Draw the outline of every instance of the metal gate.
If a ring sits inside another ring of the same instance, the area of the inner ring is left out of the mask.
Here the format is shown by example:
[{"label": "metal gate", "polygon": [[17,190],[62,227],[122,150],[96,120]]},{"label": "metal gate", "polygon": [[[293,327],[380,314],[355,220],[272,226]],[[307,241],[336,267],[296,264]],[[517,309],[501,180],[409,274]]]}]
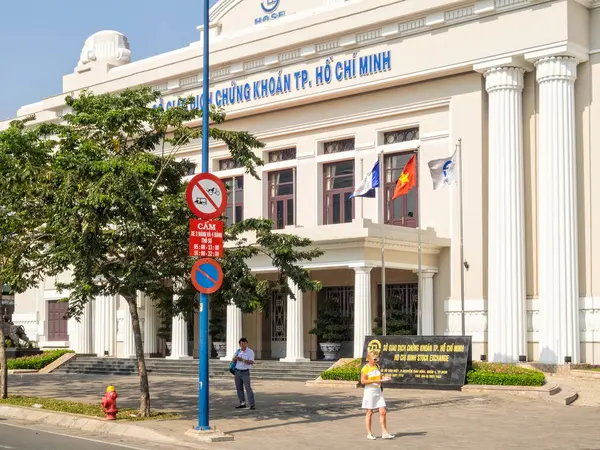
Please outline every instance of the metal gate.
[{"label": "metal gate", "polygon": [[[418,283],[403,283],[401,284],[386,284],[386,305],[390,308],[393,304],[393,308],[408,314],[413,329],[416,330],[418,325]],[[381,285],[378,285],[378,316],[382,318],[382,306]]]},{"label": "metal gate", "polygon": [[274,291],[272,294],[270,313],[271,317],[271,358],[284,358],[286,354],[287,328],[287,299],[278,291]]}]

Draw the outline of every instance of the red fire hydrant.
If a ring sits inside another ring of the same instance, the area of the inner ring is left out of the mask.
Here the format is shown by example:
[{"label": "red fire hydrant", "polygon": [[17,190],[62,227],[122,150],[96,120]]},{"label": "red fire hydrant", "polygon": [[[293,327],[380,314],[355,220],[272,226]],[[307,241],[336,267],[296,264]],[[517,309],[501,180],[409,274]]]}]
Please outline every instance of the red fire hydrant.
[{"label": "red fire hydrant", "polygon": [[102,400],[102,406],[106,415],[105,420],[116,420],[116,415],[118,411],[116,401],[118,397],[115,387],[111,385],[106,388],[106,391]]}]

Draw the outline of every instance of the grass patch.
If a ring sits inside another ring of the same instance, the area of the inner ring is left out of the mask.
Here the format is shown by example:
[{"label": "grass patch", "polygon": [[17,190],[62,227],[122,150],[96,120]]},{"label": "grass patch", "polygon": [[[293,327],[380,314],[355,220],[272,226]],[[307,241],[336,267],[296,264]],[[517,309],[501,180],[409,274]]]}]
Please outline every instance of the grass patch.
[{"label": "grass patch", "polygon": [[41,354],[32,356],[23,357],[7,360],[7,366],[9,370],[21,370],[25,369],[30,370],[39,370],[53,362],[65,354],[74,352],[71,350],[66,350],[62,349],[58,350],[45,351]]},{"label": "grass patch", "polygon": [[351,381],[360,381],[361,361],[360,357],[348,362],[342,365],[332,369],[325,371],[321,373],[321,378],[324,380]]},{"label": "grass patch", "polygon": [[[84,415],[94,417],[103,418],[106,416],[101,406],[93,404],[68,401],[56,399],[40,397],[16,396],[12,395],[7,399],[0,399],[0,404],[4,404],[23,407],[32,407],[37,404],[42,406],[41,410],[45,410],[59,412]],[[137,410],[124,408],[124,409],[119,408],[117,419],[131,421],[177,419],[181,418],[180,414],[168,412],[161,412],[153,411],[151,417],[137,417]]]},{"label": "grass patch", "polygon": [[543,373],[539,371],[510,364],[492,363],[473,362],[473,369],[467,373],[467,384],[476,385],[495,385],[518,386],[541,386],[545,384],[545,377]]},{"label": "grass patch", "polygon": [[585,365],[580,365],[573,367],[573,369],[580,370],[598,372],[600,372],[600,366],[587,364],[583,364]]}]

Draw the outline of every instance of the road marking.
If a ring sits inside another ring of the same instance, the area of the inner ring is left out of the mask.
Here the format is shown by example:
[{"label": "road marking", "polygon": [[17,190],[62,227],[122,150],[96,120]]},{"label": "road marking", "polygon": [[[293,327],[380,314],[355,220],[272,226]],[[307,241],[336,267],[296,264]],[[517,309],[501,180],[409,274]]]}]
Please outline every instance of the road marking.
[{"label": "road marking", "polygon": [[[29,430],[35,430],[39,432],[54,435],[93,442],[102,444],[131,449],[138,450],[147,450],[147,448],[138,447],[116,443],[104,440],[100,440],[89,438],[73,435],[49,431],[35,427],[36,423],[32,423],[31,427],[13,424],[2,422],[0,426],[7,426],[11,427],[24,429]],[[13,449],[13,447],[4,446],[0,445],[0,448]]]}]

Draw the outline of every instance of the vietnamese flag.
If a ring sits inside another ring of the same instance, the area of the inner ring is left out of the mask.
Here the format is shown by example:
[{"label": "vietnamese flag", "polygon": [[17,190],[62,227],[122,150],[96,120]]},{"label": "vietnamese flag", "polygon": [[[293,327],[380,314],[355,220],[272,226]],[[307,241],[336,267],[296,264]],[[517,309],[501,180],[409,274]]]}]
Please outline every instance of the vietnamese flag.
[{"label": "vietnamese flag", "polygon": [[416,160],[416,154],[414,154],[405,165],[399,178],[397,181],[396,187],[392,199],[393,200],[400,196],[407,194],[416,184],[417,173]]}]

